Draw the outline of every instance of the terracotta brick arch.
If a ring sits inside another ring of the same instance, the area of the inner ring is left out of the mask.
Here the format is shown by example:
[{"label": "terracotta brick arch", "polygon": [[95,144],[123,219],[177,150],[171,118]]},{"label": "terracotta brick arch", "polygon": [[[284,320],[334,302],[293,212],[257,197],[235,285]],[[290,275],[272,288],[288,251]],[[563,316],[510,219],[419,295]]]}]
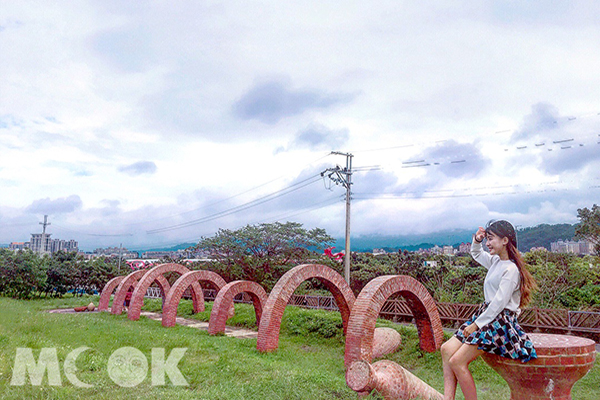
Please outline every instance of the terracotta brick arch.
[{"label": "terracotta brick arch", "polygon": [[245,292],[249,294],[252,300],[256,316],[257,325],[259,326],[263,308],[267,300],[267,295],[263,287],[256,282],[244,280],[230,282],[220,289],[214,301],[209,322],[208,333],[212,335],[225,332],[226,321],[229,317],[230,309],[233,305],[234,298],[237,294]]},{"label": "terracotta brick arch", "polygon": [[[121,314],[123,310],[123,304],[127,293],[130,287],[135,287],[140,279],[144,276],[147,270],[137,270],[124,277],[120,281],[116,290],[111,309],[111,314]],[[165,294],[169,291],[170,287],[169,283],[164,277],[160,276],[155,280],[159,285]],[[106,295],[110,298],[110,292]]]},{"label": "terracotta brick arch", "polygon": [[[189,269],[180,264],[172,263],[166,263],[154,267],[146,272],[135,287],[132,296],[130,306],[128,312],[128,318],[131,320],[139,320],[143,303],[143,299],[148,289],[153,282],[158,279],[164,279],[163,274],[170,272],[174,272],[183,275],[189,271]],[[194,303],[194,308],[195,312],[198,312],[198,304],[202,303],[203,299],[203,291],[198,283],[192,285],[192,299]],[[170,291],[170,287],[163,291],[163,292],[167,298]]]},{"label": "terracotta brick arch", "polygon": [[126,276],[117,276],[108,281],[105,285],[102,291],[100,296],[98,310],[101,311],[108,311],[108,307],[110,302],[110,297],[115,289],[119,284]]},{"label": "terracotta brick arch", "polygon": [[259,327],[257,345],[257,349],[262,352],[272,351],[278,349],[280,326],[284,310],[296,288],[303,282],[314,277],[321,281],[333,295],[342,316],[344,331],[346,332],[351,311],[355,300],[355,296],[349,286],[340,274],[327,266],[316,264],[304,264],[293,268],[281,277],[271,292],[264,307]]},{"label": "terracotta brick arch", "polygon": [[346,337],[345,358],[346,367],[350,366],[352,362],[362,360],[370,363],[372,359],[373,341],[376,320],[385,301],[394,294],[399,294],[405,298],[414,315],[419,335],[421,349],[429,352],[433,352],[439,349],[443,341],[443,333],[441,321],[434,299],[423,285],[413,278],[405,275],[389,275],[378,277],[372,280],[365,286],[356,299],[350,316],[348,329]]},{"label": "terracotta brick arch", "polygon": [[[209,284],[218,291],[227,284],[225,280],[215,272],[203,270],[197,270],[195,271],[190,271],[181,275],[173,285],[165,300],[162,318],[162,325],[166,327],[171,327],[176,325],[176,321],[177,309],[182,296],[185,291],[188,287],[192,286],[192,292],[197,291],[200,295],[197,300],[198,306],[194,305],[195,312],[204,311],[204,303],[203,292],[198,282],[205,282]],[[193,294],[193,299],[197,296]]]}]

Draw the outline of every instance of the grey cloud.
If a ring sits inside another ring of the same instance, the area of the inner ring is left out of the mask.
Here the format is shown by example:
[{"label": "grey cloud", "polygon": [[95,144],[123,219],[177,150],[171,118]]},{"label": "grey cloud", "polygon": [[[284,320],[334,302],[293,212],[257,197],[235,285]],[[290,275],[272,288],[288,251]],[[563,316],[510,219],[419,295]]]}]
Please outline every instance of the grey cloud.
[{"label": "grey cloud", "polygon": [[[532,165],[544,172],[556,175],[567,172],[578,172],[595,162],[600,161],[598,154],[599,147],[597,141],[596,135],[589,133],[598,131],[598,120],[594,118],[590,119],[561,116],[557,108],[547,103],[539,103],[532,106],[532,112],[524,118],[520,128],[513,135],[511,139],[515,141],[509,148],[513,153],[507,164],[509,169],[517,170],[525,165]],[[520,142],[521,147],[514,147],[516,142]]]},{"label": "grey cloud", "polygon": [[435,190],[445,185],[452,179],[469,178],[473,178],[478,176],[484,172],[491,164],[491,160],[483,155],[476,144],[472,144],[458,143],[453,140],[448,140],[429,148],[408,160],[403,161],[403,168],[421,168],[426,169],[427,173],[421,177],[413,179],[400,187],[396,192],[399,193],[408,194],[412,197],[421,197],[425,192]]},{"label": "grey cloud", "polygon": [[372,171],[358,172],[353,173],[353,191],[365,194],[382,194],[396,191],[398,179],[395,174],[388,172],[377,170]]},{"label": "grey cloud", "polygon": [[512,140],[516,141],[534,138],[558,127],[559,113],[557,108],[547,103],[538,103],[532,106],[532,110],[529,115],[525,116],[520,128],[513,133]]},{"label": "grey cloud", "polygon": [[585,146],[575,143],[573,146],[569,145],[555,148],[552,152],[547,152],[542,159],[540,167],[546,172],[553,174],[558,174],[570,171],[576,171],[582,169],[592,163],[600,161],[600,145],[596,144],[596,145],[593,144]]},{"label": "grey cloud", "polygon": [[102,216],[106,216],[117,215],[121,213],[121,211],[119,207],[120,205],[120,201],[118,200],[114,200],[104,199],[100,202],[106,206],[98,209],[100,213]]},{"label": "grey cloud", "polygon": [[297,147],[307,147],[311,149],[333,148],[338,147],[346,143],[349,137],[348,129],[334,130],[330,129],[322,125],[314,124],[299,132],[292,143],[292,146]]},{"label": "grey cloud", "polygon": [[82,207],[82,199],[77,195],[73,195],[63,198],[59,198],[52,200],[49,198],[35,200],[30,205],[26,207],[25,211],[31,213],[57,214],[74,212]]},{"label": "grey cloud", "polygon": [[[427,149],[414,159],[417,161],[423,160],[422,164],[430,164],[429,168],[433,168],[448,177],[454,178],[463,177],[474,177],[479,175],[491,163],[489,159],[483,156],[476,144],[468,143],[459,143],[453,140],[448,140]],[[412,164],[405,164],[406,167]]]},{"label": "grey cloud", "polygon": [[296,148],[307,148],[313,150],[334,149],[339,148],[348,141],[349,133],[347,129],[334,130],[319,124],[311,124],[306,128],[298,132],[287,147],[280,147],[275,150],[275,154]]},{"label": "grey cloud", "polygon": [[328,94],[321,91],[312,89],[296,90],[290,88],[288,84],[280,81],[269,81],[267,82],[258,84],[253,87],[240,98],[233,106],[233,111],[236,116],[244,120],[248,120],[255,119],[268,124],[274,124],[283,118],[301,114],[310,109],[325,109],[338,104],[349,102],[353,96],[345,94]]},{"label": "grey cloud", "polygon": [[118,168],[119,171],[130,175],[153,174],[156,172],[157,168],[156,164],[151,161],[141,161],[128,165],[122,166]]}]

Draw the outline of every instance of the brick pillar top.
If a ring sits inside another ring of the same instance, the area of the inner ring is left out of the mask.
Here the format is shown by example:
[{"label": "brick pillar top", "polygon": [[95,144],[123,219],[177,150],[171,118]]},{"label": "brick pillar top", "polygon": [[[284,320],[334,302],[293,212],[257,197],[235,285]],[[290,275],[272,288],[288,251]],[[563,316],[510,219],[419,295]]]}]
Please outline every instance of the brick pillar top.
[{"label": "brick pillar top", "polygon": [[532,341],[538,355],[574,355],[578,354],[591,353],[595,351],[595,343],[593,340],[581,337],[567,335],[545,334],[532,333],[528,335]]},{"label": "brick pillar top", "polygon": [[511,390],[511,400],[571,400],[571,390],[574,383],[585,375],[593,366],[595,359],[595,342],[589,339],[567,335],[545,334],[528,334],[538,354],[538,358],[525,363],[489,353],[483,353],[483,359],[487,363],[506,380]]}]

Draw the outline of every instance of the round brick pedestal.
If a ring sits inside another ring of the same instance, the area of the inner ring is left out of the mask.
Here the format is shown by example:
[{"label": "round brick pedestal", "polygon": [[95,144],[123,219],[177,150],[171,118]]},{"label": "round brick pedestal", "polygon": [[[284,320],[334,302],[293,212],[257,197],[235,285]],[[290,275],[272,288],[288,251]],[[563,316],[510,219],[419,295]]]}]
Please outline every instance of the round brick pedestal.
[{"label": "round brick pedestal", "polygon": [[590,370],[595,360],[595,342],[589,339],[565,335],[543,334],[528,334],[532,341],[537,352],[538,358],[526,363],[487,353],[484,353],[483,358],[490,366],[506,380],[511,390],[511,400],[540,400],[544,399],[563,400],[570,400],[572,386]]}]

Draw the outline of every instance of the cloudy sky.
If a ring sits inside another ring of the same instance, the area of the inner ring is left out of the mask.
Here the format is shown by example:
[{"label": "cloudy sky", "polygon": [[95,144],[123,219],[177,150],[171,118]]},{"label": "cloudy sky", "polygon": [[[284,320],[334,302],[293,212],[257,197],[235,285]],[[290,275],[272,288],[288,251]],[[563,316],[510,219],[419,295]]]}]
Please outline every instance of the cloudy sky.
[{"label": "cloudy sky", "polygon": [[474,228],[492,218],[507,218],[519,226],[577,222],[577,209],[598,203],[600,159],[600,3],[594,0],[565,2],[469,1],[296,1],[80,1],[74,2],[1,0],[0,19],[0,243],[29,240],[47,213],[53,238],[75,239],[87,250],[102,246],[161,247],[212,235],[219,228],[235,229],[248,224],[289,220],[323,228],[336,237],[344,236],[344,189],[319,173],[346,164],[346,156],[329,154],[334,151],[353,154],[352,235],[388,234],[401,235]]}]

